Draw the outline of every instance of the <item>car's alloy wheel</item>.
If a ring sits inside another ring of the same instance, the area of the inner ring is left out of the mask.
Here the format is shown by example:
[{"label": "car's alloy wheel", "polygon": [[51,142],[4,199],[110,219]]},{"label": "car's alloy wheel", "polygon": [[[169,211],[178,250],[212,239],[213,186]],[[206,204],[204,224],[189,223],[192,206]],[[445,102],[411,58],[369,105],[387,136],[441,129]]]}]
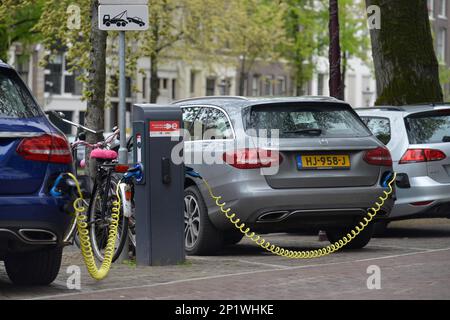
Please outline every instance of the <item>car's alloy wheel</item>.
[{"label": "car's alloy wheel", "polygon": [[224,237],[223,232],[217,229],[210,220],[207,207],[199,190],[196,186],[192,186],[185,189],[184,198],[185,246],[186,253],[190,255],[208,255],[217,253],[218,250],[223,247],[224,241]]},{"label": "car's alloy wheel", "polygon": [[192,249],[195,245],[198,239],[200,230],[200,210],[199,205],[196,199],[191,195],[186,195],[184,199],[184,222],[185,226],[184,230],[185,238],[185,245],[187,249]]}]

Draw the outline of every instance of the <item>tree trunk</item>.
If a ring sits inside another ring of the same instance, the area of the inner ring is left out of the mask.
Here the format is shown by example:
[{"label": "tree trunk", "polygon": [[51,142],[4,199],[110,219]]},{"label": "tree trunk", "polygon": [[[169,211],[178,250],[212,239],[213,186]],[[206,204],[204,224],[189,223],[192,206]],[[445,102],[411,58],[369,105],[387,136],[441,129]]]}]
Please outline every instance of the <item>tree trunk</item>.
[{"label": "tree trunk", "polygon": [[245,56],[241,59],[241,63],[239,75],[239,80],[238,95],[240,96],[244,96],[245,94],[245,80],[247,79],[248,75],[248,73],[246,69],[246,58]]},{"label": "tree trunk", "polygon": [[[90,59],[92,63],[91,67],[88,71],[88,90],[91,94],[87,102],[86,122],[86,126],[97,131],[104,129],[104,113],[105,97],[106,75],[106,55],[107,33],[98,29],[98,0],[91,0],[91,22],[92,20],[90,39],[91,46]],[[98,135],[87,133],[87,141],[90,143],[95,143],[102,140],[104,136],[100,133]],[[91,161],[88,161],[89,169],[89,173],[91,177],[95,177],[95,162]],[[87,159],[89,159],[89,155],[91,150],[87,150]]]},{"label": "tree trunk", "polygon": [[348,52],[344,51],[342,55],[342,67],[341,78],[342,92],[341,96],[342,100],[345,100],[346,96],[345,97],[346,82],[346,78],[348,66]]},{"label": "tree trunk", "polygon": [[150,73],[150,103],[157,103],[157,100],[160,94],[159,87],[160,89],[160,80],[158,76],[158,56],[157,54],[154,50],[150,55],[151,70]]},{"label": "tree trunk", "polygon": [[329,26],[330,43],[329,50],[330,77],[329,82],[330,95],[334,97],[339,99],[343,99],[343,90],[341,80],[341,53],[340,42],[339,19],[338,0],[330,0],[329,5],[329,13],[330,17]]},{"label": "tree trunk", "polygon": [[439,80],[439,67],[434,49],[426,0],[397,0],[393,1],[377,0],[366,0],[366,6],[376,5],[380,7],[381,13],[381,29],[371,29],[372,50],[377,84],[378,96],[377,105],[401,105],[419,103],[442,102],[443,96]]}]

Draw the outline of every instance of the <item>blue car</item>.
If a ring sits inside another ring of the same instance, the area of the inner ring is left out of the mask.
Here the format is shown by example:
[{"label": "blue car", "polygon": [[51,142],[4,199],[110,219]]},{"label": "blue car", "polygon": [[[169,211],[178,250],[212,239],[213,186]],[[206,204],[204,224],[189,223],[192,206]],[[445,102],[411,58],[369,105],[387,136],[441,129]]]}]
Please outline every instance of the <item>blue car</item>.
[{"label": "blue car", "polygon": [[4,261],[7,274],[13,283],[24,285],[48,285],[54,281],[60,268],[64,243],[63,240],[72,220],[66,201],[52,197],[49,193],[55,181],[61,173],[72,172],[72,158],[69,145],[63,134],[51,124],[15,70],[0,61],[0,261]]}]

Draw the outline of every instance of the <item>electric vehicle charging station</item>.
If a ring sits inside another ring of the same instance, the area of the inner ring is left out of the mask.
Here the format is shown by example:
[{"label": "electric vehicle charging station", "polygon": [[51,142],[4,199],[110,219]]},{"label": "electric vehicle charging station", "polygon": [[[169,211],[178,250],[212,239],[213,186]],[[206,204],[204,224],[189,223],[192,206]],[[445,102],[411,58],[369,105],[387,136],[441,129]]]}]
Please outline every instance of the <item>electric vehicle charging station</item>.
[{"label": "electric vehicle charging station", "polygon": [[141,266],[156,266],[177,264],[185,261],[184,234],[184,214],[183,201],[185,172],[183,162],[176,164],[172,158],[172,152],[177,145],[179,151],[178,155],[183,156],[182,110],[175,106],[147,105],[134,105],[133,112],[134,162],[141,165],[143,173],[142,180],[135,182],[136,244],[136,254],[137,264]]}]

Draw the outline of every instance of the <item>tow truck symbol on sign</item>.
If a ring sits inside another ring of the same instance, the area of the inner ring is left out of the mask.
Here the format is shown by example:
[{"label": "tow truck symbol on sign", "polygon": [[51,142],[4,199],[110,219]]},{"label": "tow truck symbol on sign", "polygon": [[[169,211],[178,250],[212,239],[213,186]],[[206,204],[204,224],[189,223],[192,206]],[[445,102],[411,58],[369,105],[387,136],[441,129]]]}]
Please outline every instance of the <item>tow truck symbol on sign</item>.
[{"label": "tow truck symbol on sign", "polygon": [[113,17],[113,18],[108,14],[104,15],[103,18],[103,24],[108,27],[109,27],[114,24],[118,27],[125,27],[130,23],[134,23],[142,27],[146,24],[145,23],[141,18],[137,17],[128,17],[127,12],[128,11],[124,11],[119,14]]}]

